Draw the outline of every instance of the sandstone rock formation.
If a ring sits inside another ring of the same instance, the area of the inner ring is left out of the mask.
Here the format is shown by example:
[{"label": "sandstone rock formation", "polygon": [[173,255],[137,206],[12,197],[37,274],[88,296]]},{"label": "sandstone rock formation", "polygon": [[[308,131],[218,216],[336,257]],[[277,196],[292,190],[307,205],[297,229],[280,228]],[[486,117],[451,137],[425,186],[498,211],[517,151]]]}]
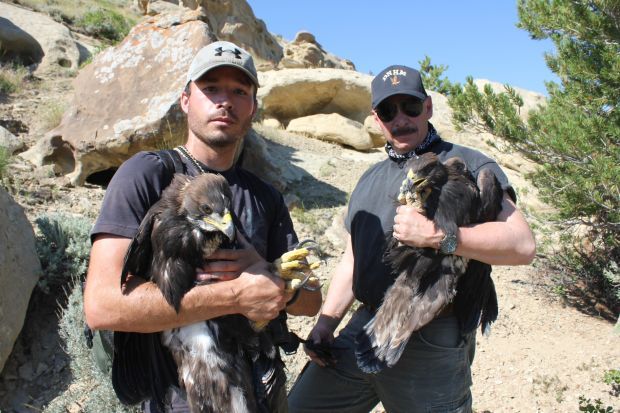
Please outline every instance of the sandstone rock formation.
[{"label": "sandstone rock formation", "polygon": [[374,147],[378,147],[382,146],[387,142],[382,132],[377,123],[372,115],[366,117],[364,121],[364,127],[366,131],[369,135],[372,141]]},{"label": "sandstone rock formation", "polygon": [[295,39],[291,42],[282,41],[284,50],[284,55],[278,67],[285,68],[333,68],[351,70],[355,70],[355,66],[350,60],[342,59],[324,50],[320,44],[316,40],[315,36],[311,33],[303,31],[297,33]]},{"label": "sandstone rock formation", "polygon": [[173,145],[186,138],[186,128],[184,115],[178,106],[178,99],[185,83],[187,69],[197,50],[216,39],[208,25],[199,19],[199,14],[190,11],[175,17],[165,16],[152,18],[134,27],[124,41],[98,55],[93,62],[81,71],[74,83],[75,94],[69,110],[64,114],[61,124],[51,131],[32,148],[21,155],[36,165],[55,163],[58,173],[67,174],[74,184],[82,184],[90,174],[117,166],[130,156],[138,151]]},{"label": "sandstone rock formation", "polygon": [[[27,64],[37,64],[37,73],[45,73],[49,71],[68,69],[76,70],[80,62],[80,48],[68,29],[45,15],[5,3],[0,2],[0,43],[6,54],[2,59],[16,58]],[[89,54],[86,50],[82,48],[82,60]]]},{"label": "sandstone rock formation", "polygon": [[41,268],[35,247],[34,232],[23,210],[1,186],[0,189],[0,284],[2,288],[0,292],[0,338],[0,371],[1,371],[13,347],[15,341],[23,325],[31,293],[41,273]]},{"label": "sandstone rock formation", "polygon": [[289,42],[283,39],[278,39],[269,32],[264,21],[256,17],[246,0],[136,0],[135,5],[142,13],[152,15],[163,13],[170,13],[175,7],[196,10],[200,10],[207,22],[218,39],[230,41],[238,44],[254,55],[257,70],[268,70],[276,68],[315,68],[322,67],[355,70],[354,64],[350,60],[342,59],[324,50],[311,33],[305,32],[300,32],[293,41]]},{"label": "sandstone rock formation", "polygon": [[291,120],[287,127],[287,131],[300,134],[327,141],[349,146],[359,150],[367,150],[373,147],[373,142],[370,136],[361,123],[354,121],[336,113],[330,114],[319,114],[298,118]]},{"label": "sandstone rock formation", "polygon": [[356,121],[362,123],[370,113],[370,86],[371,76],[348,70],[322,68],[324,69],[288,69],[276,71],[259,72],[259,80],[261,87],[258,92],[258,97],[264,118],[274,118],[286,124],[292,119],[321,113],[325,114],[336,113]]},{"label": "sandstone rock formation", "polygon": [[168,6],[173,5],[182,8],[195,10],[202,15],[202,19],[207,23],[215,36],[219,39],[233,42],[244,48],[253,55],[258,70],[271,69],[275,67],[282,57],[282,48],[273,36],[269,33],[265,24],[262,20],[256,18],[251,8],[245,0],[138,0],[137,5],[141,13],[154,15],[161,13],[170,13],[172,9]]}]

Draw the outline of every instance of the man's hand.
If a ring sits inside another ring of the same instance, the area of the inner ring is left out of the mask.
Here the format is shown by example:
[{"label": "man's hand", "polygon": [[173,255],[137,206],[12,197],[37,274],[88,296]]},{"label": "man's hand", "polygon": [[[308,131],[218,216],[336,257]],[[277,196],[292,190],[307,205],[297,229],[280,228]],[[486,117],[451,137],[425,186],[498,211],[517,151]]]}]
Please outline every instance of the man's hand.
[{"label": "man's hand", "polygon": [[336,361],[330,350],[334,340],[334,332],[340,321],[336,318],[324,315],[321,315],[316,324],[310,333],[307,339],[308,343],[304,345],[304,352],[316,363],[322,367],[333,365]]},{"label": "man's hand", "polygon": [[394,220],[393,233],[394,238],[404,244],[414,247],[421,247],[419,248],[429,247],[439,249],[439,243],[445,234],[435,226],[434,222],[430,220],[418,211],[415,207],[407,205],[402,205],[397,208]]},{"label": "man's hand", "polygon": [[264,261],[252,265],[245,270],[233,281],[231,286],[235,294],[239,313],[256,322],[262,322],[269,321],[277,317],[280,310],[284,309],[286,302],[291,298],[292,293],[285,291],[285,284],[282,279],[270,273],[268,263]]},{"label": "man's hand", "polygon": [[210,260],[203,267],[196,270],[196,278],[197,282],[209,282],[226,281],[237,278],[242,272],[252,265],[261,262],[265,262],[255,249],[251,243],[247,241],[238,230],[236,236],[243,249],[219,249],[205,259]]}]

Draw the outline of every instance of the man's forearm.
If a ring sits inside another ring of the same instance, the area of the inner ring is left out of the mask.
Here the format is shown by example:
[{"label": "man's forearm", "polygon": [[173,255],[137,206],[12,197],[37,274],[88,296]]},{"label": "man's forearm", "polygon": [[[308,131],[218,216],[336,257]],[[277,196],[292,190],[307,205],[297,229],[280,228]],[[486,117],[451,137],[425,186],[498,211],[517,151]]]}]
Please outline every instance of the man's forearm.
[{"label": "man's forearm", "polygon": [[490,222],[459,228],[457,236],[459,243],[455,254],[487,263],[493,265],[522,265],[531,263],[535,255],[535,241],[532,233],[524,217],[506,196],[503,203],[503,209],[499,216],[497,221]]},{"label": "man's forearm", "polygon": [[228,314],[238,313],[256,321],[265,321],[275,318],[285,304],[284,282],[267,271],[267,263],[262,262],[252,265],[235,279],[195,287],[189,290],[182,299],[178,314],[166,300],[156,284],[138,277],[129,277],[121,290],[120,276],[123,265],[123,258],[129,244],[129,239],[113,236],[101,236],[93,244],[84,295],[84,309],[87,322],[91,328],[121,331],[148,332],[160,331]]},{"label": "man's forearm", "polygon": [[101,290],[97,291],[98,297],[85,296],[87,320],[90,326],[95,329],[103,329],[119,331],[129,331],[146,333],[160,331],[236,312],[236,295],[232,280],[228,281],[194,287],[182,298],[180,310],[177,314],[174,309],[164,298],[158,287],[153,283],[143,280],[138,277],[131,277],[122,293],[119,285],[119,294],[108,291],[107,295]]}]

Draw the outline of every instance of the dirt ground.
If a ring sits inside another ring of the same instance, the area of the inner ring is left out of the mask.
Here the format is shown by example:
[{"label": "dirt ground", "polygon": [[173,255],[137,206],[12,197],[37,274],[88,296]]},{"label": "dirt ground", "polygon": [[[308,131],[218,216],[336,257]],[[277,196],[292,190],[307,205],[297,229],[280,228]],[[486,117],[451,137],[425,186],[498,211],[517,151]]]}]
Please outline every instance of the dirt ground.
[{"label": "dirt ground", "polygon": [[[581,303],[585,310],[578,310],[573,301],[554,293],[553,273],[545,268],[543,258],[538,257],[533,265],[517,267],[495,267],[493,274],[499,296],[500,315],[488,338],[478,334],[476,355],[473,367],[473,386],[474,408],[476,412],[576,412],[579,408],[579,396],[601,400],[603,405],[620,409],[620,400],[610,385],[603,383],[603,374],[610,369],[620,369],[620,334],[606,312],[597,314],[593,303]],[[290,183],[287,195],[298,199],[301,205],[292,215],[300,235],[318,239],[329,255],[320,276],[326,284],[343,248],[334,243],[333,224],[342,213],[347,198],[360,175],[367,167],[385,156],[381,149],[361,153],[323,142],[267,131],[274,145],[292,150],[291,162],[304,171],[302,180]],[[5,412],[37,412],[72,383],[68,360],[57,332],[57,309],[62,297],[50,297],[35,291],[24,328],[0,377],[0,411]],[[24,206],[31,223],[42,212],[59,211],[72,212],[93,218],[97,213],[104,190],[96,186],[74,188],[64,185],[62,179],[48,177],[48,172],[34,169],[18,160],[9,169],[20,183],[14,198]],[[34,112],[23,109],[44,106],[47,100],[59,98],[67,88],[67,80],[58,79],[58,88],[47,96],[30,92],[20,97],[3,100],[0,104],[0,119],[11,119],[33,125],[30,132],[19,135],[30,146],[40,133]],[[296,355],[286,357],[290,379],[294,379],[307,360],[301,351]],[[290,327],[301,336],[308,335],[314,319],[291,317]]]}]

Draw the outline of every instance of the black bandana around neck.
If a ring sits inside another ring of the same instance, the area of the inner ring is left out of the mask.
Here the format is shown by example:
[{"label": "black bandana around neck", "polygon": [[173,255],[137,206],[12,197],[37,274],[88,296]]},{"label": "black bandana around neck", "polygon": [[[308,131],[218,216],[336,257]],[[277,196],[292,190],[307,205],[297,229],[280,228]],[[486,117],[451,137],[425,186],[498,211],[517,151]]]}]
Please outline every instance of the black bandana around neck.
[{"label": "black bandana around neck", "polygon": [[413,157],[419,155],[424,152],[433,144],[437,141],[441,139],[433,125],[428,121],[428,132],[425,138],[421,144],[413,150],[409,152],[403,154],[399,154],[395,151],[390,143],[385,143],[385,149],[390,159],[396,162],[404,162]]}]

